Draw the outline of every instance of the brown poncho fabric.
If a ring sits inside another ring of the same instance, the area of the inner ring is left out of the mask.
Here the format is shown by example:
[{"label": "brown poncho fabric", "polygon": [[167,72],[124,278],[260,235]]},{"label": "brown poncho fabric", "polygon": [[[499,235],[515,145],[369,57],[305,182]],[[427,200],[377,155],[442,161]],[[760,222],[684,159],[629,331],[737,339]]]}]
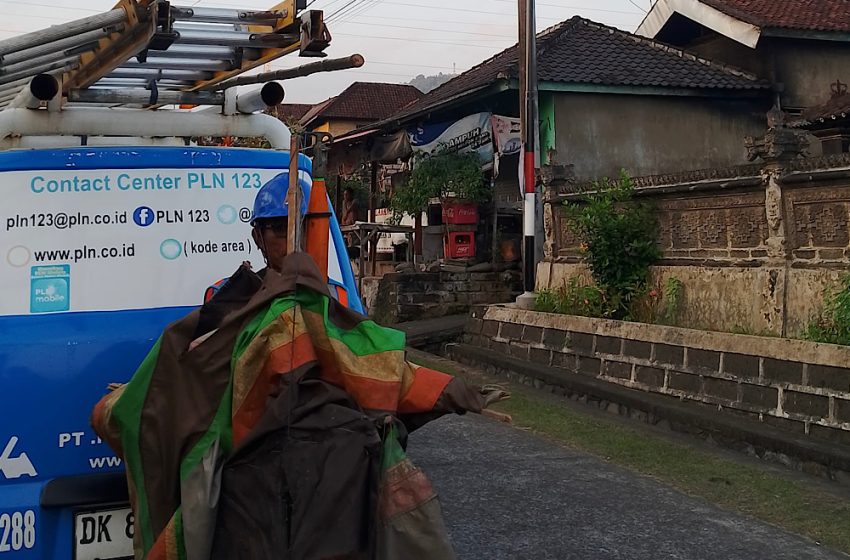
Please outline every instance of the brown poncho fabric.
[{"label": "brown poncho fabric", "polygon": [[136,557],[151,559],[279,559],[374,558],[408,560],[453,558],[435,495],[425,476],[405,458],[396,435],[446,413],[481,412],[486,396],[450,376],[405,361],[405,336],[349,310],[330,297],[312,259],[301,253],[287,256],[282,273],[270,271],[262,278],[242,267],[210,303],[167,328],[129,383],[103,398],[92,414],[95,429],[125,461],[136,526]]}]

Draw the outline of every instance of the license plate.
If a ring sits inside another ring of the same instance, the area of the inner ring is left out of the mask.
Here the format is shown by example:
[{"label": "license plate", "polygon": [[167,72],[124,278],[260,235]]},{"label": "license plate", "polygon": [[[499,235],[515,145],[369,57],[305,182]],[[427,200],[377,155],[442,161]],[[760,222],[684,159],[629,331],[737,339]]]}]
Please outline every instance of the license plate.
[{"label": "license plate", "polygon": [[107,560],[129,558],[133,557],[134,516],[131,508],[120,508],[118,509],[108,509],[77,513],[74,517],[75,521],[75,560]]}]

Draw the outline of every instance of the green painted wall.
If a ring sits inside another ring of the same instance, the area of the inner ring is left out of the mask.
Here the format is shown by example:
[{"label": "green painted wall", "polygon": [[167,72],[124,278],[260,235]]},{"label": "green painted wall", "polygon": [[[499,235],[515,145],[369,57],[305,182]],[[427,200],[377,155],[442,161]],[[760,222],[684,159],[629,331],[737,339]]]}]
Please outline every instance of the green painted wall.
[{"label": "green painted wall", "polygon": [[555,93],[540,91],[539,96],[540,141],[541,164],[545,165],[550,164],[550,150],[554,150],[556,146],[555,123]]}]

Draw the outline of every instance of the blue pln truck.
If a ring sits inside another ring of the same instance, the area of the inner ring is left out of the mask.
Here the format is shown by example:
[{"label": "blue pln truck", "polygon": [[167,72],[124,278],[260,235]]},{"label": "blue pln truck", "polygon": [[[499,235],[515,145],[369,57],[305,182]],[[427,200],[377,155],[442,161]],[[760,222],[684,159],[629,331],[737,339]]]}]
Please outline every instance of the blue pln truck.
[{"label": "blue pln truck", "polygon": [[[233,272],[243,260],[250,261],[257,271],[264,263],[250,236],[250,210],[258,187],[290,166],[286,151],[230,148],[172,147],[78,147],[71,148],[0,151],[0,446],[0,560],[125,558],[132,556],[133,521],[121,462],[90,428],[89,414],[109,383],[127,381],[165,326],[201,304],[206,287]],[[330,218],[329,289],[356,311],[363,311],[336,216]],[[298,179],[307,199],[310,187],[310,160],[300,155]]]}]

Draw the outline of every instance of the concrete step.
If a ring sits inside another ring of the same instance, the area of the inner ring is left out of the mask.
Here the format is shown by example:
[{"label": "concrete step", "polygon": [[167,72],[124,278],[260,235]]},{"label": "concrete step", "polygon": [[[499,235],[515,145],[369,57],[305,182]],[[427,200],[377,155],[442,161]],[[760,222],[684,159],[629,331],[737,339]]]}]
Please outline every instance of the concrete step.
[{"label": "concrete step", "polygon": [[468,319],[468,315],[463,314],[429,319],[399,323],[391,326],[406,333],[408,346],[421,349],[434,347],[458,340],[463,333],[465,325]]}]

